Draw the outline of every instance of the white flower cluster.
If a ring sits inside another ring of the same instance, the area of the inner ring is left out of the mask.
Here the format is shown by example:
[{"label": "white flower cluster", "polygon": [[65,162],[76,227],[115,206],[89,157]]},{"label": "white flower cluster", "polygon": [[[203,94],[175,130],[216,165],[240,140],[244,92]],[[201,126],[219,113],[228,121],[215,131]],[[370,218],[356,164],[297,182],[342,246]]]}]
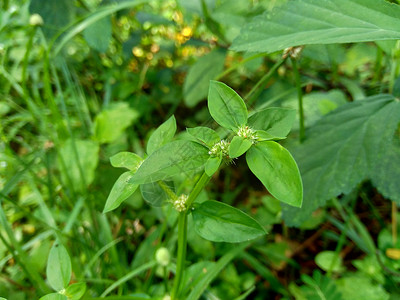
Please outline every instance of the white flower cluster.
[{"label": "white flower cluster", "polygon": [[217,156],[219,156],[220,153],[222,153],[223,157],[229,157],[229,143],[224,140],[221,140],[221,141],[217,143],[210,149],[209,154],[214,157]]},{"label": "white flower cluster", "polygon": [[188,197],[188,195],[183,194],[179,196],[173,203],[174,208],[179,212],[182,212],[186,210],[187,209],[186,204]]},{"label": "white flower cluster", "polygon": [[254,144],[257,142],[257,138],[258,138],[256,133],[253,129],[248,126],[242,125],[244,126],[239,127],[237,134],[238,136],[249,140]]}]

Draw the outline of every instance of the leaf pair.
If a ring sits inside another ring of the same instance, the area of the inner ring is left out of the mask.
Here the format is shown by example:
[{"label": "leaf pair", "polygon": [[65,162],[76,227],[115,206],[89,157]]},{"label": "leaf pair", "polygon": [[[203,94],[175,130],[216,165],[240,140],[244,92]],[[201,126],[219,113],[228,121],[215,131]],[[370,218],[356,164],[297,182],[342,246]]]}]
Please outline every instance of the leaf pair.
[{"label": "leaf pair", "polygon": [[281,201],[294,206],[300,207],[302,203],[303,193],[301,177],[295,161],[289,152],[273,140],[284,139],[289,132],[295,117],[295,111],[287,109],[277,108],[270,108],[257,112],[248,118],[248,112],[245,104],[242,98],[228,86],[220,82],[215,81],[211,81],[208,99],[208,105],[211,115],[218,124],[238,134],[231,140],[228,153],[230,158],[234,158],[246,153],[246,160],[250,169],[274,197]]}]

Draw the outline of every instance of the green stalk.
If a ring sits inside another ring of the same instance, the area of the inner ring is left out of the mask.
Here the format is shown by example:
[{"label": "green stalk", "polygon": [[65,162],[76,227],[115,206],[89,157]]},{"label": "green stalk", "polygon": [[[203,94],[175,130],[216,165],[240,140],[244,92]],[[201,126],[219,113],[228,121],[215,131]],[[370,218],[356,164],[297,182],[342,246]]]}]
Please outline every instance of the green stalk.
[{"label": "green stalk", "polygon": [[303,96],[300,77],[296,59],[291,57],[291,60],[295,77],[297,92],[298,96],[299,116],[299,137],[300,143],[304,141],[305,135],[304,115],[303,104]]},{"label": "green stalk", "polygon": [[171,300],[180,299],[176,296],[178,296],[180,286],[183,275],[184,270],[184,266],[186,258],[187,240],[187,214],[185,210],[179,214],[178,225],[178,247],[177,260],[177,264],[174,283],[173,288],[171,294]]},{"label": "green stalk", "polygon": [[269,81],[272,76],[276,71],[286,60],[287,59],[283,59],[276,62],[269,71],[269,72],[262,77],[244,97],[247,101],[248,106],[250,106],[259,95],[261,91],[260,87],[262,87]]},{"label": "green stalk", "polygon": [[180,213],[178,219],[178,243],[177,264],[174,282],[173,288],[171,294],[171,300],[175,300],[179,299],[178,297],[181,283],[184,271],[186,257],[187,243],[187,217],[189,209],[200,193],[209,181],[210,177],[204,172],[196,184],[189,196],[186,203],[187,210]]}]

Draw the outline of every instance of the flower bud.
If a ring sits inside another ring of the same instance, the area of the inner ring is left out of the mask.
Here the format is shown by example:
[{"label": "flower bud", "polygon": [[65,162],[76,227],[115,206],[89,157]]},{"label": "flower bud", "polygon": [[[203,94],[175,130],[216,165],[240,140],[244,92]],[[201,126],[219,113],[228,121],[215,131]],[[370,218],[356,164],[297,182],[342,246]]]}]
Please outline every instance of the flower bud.
[{"label": "flower bud", "polygon": [[155,257],[158,264],[162,266],[167,266],[170,262],[170,254],[167,248],[163,247],[160,247],[156,252]]},{"label": "flower bud", "polygon": [[30,16],[29,23],[32,26],[39,26],[43,25],[44,22],[42,17],[38,14],[33,14]]}]

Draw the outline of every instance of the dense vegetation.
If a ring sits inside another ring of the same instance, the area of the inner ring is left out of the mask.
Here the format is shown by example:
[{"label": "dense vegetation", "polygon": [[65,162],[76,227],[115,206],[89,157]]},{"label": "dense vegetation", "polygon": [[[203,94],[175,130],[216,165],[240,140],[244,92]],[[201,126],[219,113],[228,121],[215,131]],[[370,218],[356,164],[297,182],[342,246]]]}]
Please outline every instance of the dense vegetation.
[{"label": "dense vegetation", "polygon": [[142,0],[2,0],[0,14],[0,299],[16,300],[33,299],[324,299],[400,299],[400,241],[398,237],[400,194],[400,1],[370,0],[189,0],[148,1]]}]

